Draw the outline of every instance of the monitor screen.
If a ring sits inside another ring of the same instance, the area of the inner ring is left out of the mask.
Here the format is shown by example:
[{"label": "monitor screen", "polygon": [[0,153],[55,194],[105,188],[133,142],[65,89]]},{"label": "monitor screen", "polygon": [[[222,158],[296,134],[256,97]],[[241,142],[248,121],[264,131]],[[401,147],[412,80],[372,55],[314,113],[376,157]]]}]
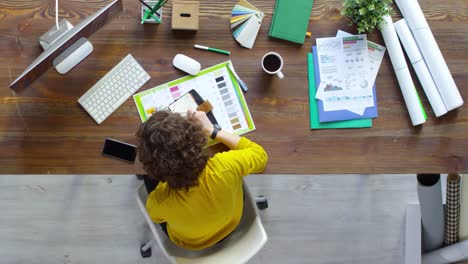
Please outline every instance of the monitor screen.
[{"label": "monitor screen", "polygon": [[87,38],[89,37],[106,23],[123,10],[122,0],[115,0],[110,3],[82,21],[74,27],[58,40],[49,47],[30,64],[23,73],[22,73],[10,84],[10,88],[18,92],[26,87],[48,70],[53,67],[53,60],[82,37]]}]

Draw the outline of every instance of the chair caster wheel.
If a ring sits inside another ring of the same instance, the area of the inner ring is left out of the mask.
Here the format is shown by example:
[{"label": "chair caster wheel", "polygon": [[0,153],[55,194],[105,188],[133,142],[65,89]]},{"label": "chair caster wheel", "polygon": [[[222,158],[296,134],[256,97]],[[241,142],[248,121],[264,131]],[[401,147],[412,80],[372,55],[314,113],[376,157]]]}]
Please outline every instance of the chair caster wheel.
[{"label": "chair caster wheel", "polygon": [[259,196],[255,199],[257,207],[259,210],[263,210],[267,208],[268,208],[268,203],[267,199],[263,196]]},{"label": "chair caster wheel", "polygon": [[147,258],[151,257],[152,253],[151,247],[149,248],[145,251],[143,251],[143,247],[146,245],[142,245],[140,248],[140,253],[142,257],[143,258]]}]

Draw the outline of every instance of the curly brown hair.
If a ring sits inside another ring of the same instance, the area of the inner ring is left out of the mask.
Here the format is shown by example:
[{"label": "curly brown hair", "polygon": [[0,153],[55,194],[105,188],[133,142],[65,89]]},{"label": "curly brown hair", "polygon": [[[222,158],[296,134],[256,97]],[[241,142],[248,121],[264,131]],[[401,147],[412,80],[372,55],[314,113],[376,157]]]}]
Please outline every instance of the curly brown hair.
[{"label": "curly brown hair", "polygon": [[202,151],[207,141],[200,126],[189,119],[183,117],[179,114],[168,111],[157,111],[145,122],[141,124],[137,132],[139,160],[150,177],[162,182],[167,182],[170,188],[177,189],[184,189],[188,190],[190,187],[198,185],[198,177],[205,167],[209,157]]}]

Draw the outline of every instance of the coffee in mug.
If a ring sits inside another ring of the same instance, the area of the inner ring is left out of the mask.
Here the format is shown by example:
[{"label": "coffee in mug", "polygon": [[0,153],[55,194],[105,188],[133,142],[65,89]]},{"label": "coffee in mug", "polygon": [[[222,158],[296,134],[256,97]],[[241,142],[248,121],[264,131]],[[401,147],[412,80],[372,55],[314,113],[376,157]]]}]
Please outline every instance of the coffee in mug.
[{"label": "coffee in mug", "polygon": [[269,52],[263,56],[261,64],[264,71],[270,74],[277,74],[280,79],[284,78],[284,76],[281,71],[281,70],[283,66],[283,60],[281,56],[277,53],[273,52]]}]

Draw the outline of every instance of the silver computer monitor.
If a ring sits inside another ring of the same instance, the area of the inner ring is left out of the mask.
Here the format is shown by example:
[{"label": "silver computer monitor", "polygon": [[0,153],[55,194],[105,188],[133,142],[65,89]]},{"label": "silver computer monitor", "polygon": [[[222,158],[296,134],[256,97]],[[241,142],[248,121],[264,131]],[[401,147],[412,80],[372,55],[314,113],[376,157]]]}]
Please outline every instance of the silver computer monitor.
[{"label": "silver computer monitor", "polygon": [[123,9],[122,0],[115,0],[110,3],[82,21],[74,27],[66,21],[62,20],[58,29],[55,26],[40,38],[40,45],[44,48],[44,52],[37,57],[10,85],[10,88],[18,92],[26,87],[52,67],[56,67],[59,72],[65,73],[90,53],[90,44],[86,39],[94,33]]}]

